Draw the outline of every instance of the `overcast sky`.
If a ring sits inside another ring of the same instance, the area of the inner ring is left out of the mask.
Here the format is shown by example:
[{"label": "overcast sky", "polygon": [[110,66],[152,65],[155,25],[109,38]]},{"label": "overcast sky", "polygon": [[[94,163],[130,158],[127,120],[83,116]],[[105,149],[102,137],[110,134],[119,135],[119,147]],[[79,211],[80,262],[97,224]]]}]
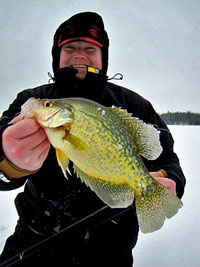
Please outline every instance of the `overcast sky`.
[{"label": "overcast sky", "polygon": [[112,76],[117,72],[123,73],[124,79],[118,83],[137,92],[150,101],[159,113],[168,111],[187,111],[200,112],[200,30],[200,0],[117,0],[113,1],[105,0],[94,1],[88,0],[16,0],[1,0],[0,5],[0,74],[1,92],[0,111],[5,109],[15,97],[17,93],[25,88],[35,87],[48,81],[47,72],[52,72],[51,63],[51,55],[52,37],[57,27],[65,20],[75,13],[83,11],[95,11],[104,17],[105,26],[110,38],[110,57],[108,75]]}]

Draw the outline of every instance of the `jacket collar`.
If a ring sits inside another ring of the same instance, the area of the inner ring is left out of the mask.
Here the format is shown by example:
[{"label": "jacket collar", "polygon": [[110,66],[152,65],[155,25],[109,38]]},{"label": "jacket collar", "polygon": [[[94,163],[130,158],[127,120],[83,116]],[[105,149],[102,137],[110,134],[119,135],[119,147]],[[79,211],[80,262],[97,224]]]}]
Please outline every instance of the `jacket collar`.
[{"label": "jacket collar", "polygon": [[81,97],[96,101],[98,102],[102,97],[105,89],[105,86],[107,82],[107,77],[104,76],[101,72],[98,74],[90,72],[88,72],[84,80],[80,80],[75,77],[76,72],[77,71],[73,69],[68,67],[69,68],[64,68],[60,70],[60,72],[56,75],[55,75],[56,97],[58,98],[73,97]]}]

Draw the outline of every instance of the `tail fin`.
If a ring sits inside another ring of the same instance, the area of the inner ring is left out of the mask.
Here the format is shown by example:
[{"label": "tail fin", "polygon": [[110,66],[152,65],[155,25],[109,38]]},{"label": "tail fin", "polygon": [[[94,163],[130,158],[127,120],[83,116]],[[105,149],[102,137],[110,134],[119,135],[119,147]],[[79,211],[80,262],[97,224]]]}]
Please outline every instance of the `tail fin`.
[{"label": "tail fin", "polygon": [[159,229],[163,226],[165,218],[170,218],[175,215],[182,206],[183,205],[181,200],[173,194],[166,188],[158,182],[159,181],[154,180],[152,190],[147,191],[144,195],[140,195],[136,197],[136,207],[139,224],[140,228],[143,233],[149,233],[155,231]]}]

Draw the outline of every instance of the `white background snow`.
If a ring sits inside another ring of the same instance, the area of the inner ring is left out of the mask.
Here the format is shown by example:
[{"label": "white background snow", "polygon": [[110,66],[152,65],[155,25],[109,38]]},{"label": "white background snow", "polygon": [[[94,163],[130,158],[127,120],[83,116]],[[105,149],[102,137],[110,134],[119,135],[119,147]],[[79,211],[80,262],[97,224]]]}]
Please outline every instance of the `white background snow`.
[{"label": "white background snow", "polygon": [[[200,239],[200,214],[199,183],[200,135],[200,126],[169,126],[175,140],[175,149],[180,159],[181,164],[187,180],[187,184],[183,200],[184,205],[177,215],[169,220],[166,220],[162,229],[156,232],[149,234],[145,234],[140,233],[138,243],[133,252],[135,260],[135,267],[189,267],[199,267]],[[7,237],[13,232],[17,217],[17,216],[13,202],[15,196],[19,190],[11,192],[0,192],[0,249],[1,249]]]}]

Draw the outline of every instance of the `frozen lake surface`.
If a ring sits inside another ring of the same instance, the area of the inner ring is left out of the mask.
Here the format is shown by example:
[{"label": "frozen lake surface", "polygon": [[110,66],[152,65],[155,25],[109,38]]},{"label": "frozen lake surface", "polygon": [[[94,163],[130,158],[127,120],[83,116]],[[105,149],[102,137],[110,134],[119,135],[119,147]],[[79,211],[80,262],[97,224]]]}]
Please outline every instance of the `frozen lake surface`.
[{"label": "frozen lake surface", "polygon": [[[171,219],[166,221],[162,229],[151,234],[144,234],[140,233],[138,243],[133,252],[135,261],[134,267],[185,267],[189,266],[194,267],[199,267],[200,239],[200,201],[199,196],[200,192],[199,185],[199,179],[200,141],[200,126],[169,126],[175,140],[175,150],[178,155],[187,180],[187,183],[183,200],[184,205],[177,215]],[[17,219],[17,214],[14,205],[14,199],[16,195],[22,189],[9,192],[0,192],[0,252],[6,239],[13,232]]]},{"label": "frozen lake surface", "polygon": [[137,245],[133,252],[135,259],[135,267],[183,267],[191,266],[192,267],[199,267],[200,239],[200,197],[199,180],[200,140],[200,126],[169,126],[170,129],[175,140],[175,150],[179,156],[180,162],[187,180],[184,197],[182,199],[184,205],[177,215],[171,219],[166,221],[162,229],[151,234],[145,234],[140,233],[139,240]]}]

